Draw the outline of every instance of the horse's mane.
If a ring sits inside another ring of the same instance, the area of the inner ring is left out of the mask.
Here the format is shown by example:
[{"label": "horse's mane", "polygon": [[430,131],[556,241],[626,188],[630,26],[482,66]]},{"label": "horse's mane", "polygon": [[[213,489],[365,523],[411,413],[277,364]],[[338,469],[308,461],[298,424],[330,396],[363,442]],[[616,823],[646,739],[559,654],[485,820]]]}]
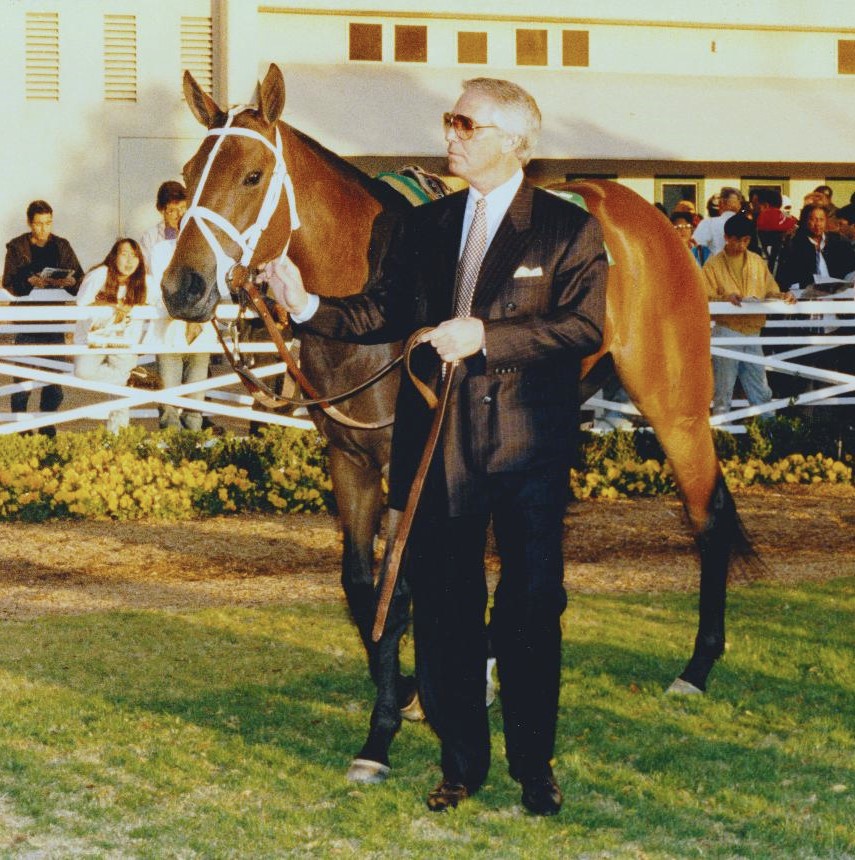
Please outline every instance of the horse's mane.
[{"label": "horse's mane", "polygon": [[341,175],[344,181],[349,181],[357,183],[381,204],[384,209],[401,210],[409,209],[410,205],[402,195],[387,183],[371,177],[300,130],[283,122],[286,128],[304,145]]}]

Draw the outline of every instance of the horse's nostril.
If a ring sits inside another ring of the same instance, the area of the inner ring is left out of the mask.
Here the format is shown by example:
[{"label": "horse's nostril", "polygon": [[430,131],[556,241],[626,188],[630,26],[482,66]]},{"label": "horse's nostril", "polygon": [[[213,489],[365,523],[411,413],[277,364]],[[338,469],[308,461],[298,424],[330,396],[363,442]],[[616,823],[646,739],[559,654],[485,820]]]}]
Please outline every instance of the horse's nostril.
[{"label": "horse's nostril", "polygon": [[190,302],[194,302],[203,296],[206,291],[207,285],[206,281],[201,274],[194,270],[185,268],[182,272],[182,291]]}]

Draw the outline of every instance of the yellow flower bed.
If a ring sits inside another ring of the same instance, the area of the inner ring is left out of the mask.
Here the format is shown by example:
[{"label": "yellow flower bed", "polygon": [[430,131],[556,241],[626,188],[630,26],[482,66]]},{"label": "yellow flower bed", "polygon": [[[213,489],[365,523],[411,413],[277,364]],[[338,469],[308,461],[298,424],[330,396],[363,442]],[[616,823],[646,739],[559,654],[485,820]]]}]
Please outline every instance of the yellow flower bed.
[{"label": "yellow flower bed", "polygon": [[[820,455],[793,454],[770,463],[754,458],[744,461],[733,456],[720,464],[727,484],[730,490],[760,485],[782,484],[851,484],[853,480],[853,468],[844,462]],[[593,471],[571,471],[571,489],[577,499],[598,498],[615,499],[675,492],[676,487],[669,462],[662,464],[655,460],[637,461],[627,460],[620,462],[605,458],[598,469]]]},{"label": "yellow flower bed", "polygon": [[[241,511],[290,512],[327,510],[332,498],[323,442],[317,435],[283,428],[271,429],[256,437],[214,437],[205,433],[147,433],[140,428],[130,428],[116,436],[99,431],[83,434],[60,433],[54,441],[38,436],[0,438],[0,519],[43,520],[52,517],[83,517],[127,520],[145,518],[176,519]],[[676,488],[669,462],[619,456],[598,458],[596,467],[570,473],[570,486],[576,498],[617,498],[674,493]],[[829,456],[794,454],[769,463],[757,458],[723,460],[721,469],[730,489],[773,484],[852,484],[853,467]]]},{"label": "yellow flower bed", "polygon": [[325,469],[322,445],[317,437],[307,440],[295,431],[279,431],[250,439],[226,438],[222,440],[205,435],[151,434],[148,438],[133,429],[114,438],[98,431],[88,434],[60,434],[56,446],[36,437],[13,441],[0,454],[0,519],[42,520],[51,517],[82,517],[126,520],[143,518],[182,519],[199,515],[254,510],[289,512],[326,510],[331,496],[331,483]]}]

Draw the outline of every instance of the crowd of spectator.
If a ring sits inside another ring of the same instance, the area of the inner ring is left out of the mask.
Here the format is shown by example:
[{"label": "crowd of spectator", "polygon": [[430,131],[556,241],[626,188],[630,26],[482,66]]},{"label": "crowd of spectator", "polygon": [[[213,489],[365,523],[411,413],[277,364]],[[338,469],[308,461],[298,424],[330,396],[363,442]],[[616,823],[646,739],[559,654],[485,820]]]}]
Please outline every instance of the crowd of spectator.
[{"label": "crowd of spectator", "polygon": [[[85,274],[69,241],[53,233],[53,208],[44,200],[33,201],[26,210],[28,231],[7,242],[2,285],[11,294],[22,297],[40,289],[63,289],[78,305],[92,307],[92,316],[78,321],[72,339],[75,344],[114,350],[110,352],[96,351],[75,356],[73,373],[83,379],[117,385],[136,385],[157,376],[138,366],[140,346],[145,337],[177,348],[175,353],[157,353],[158,381],[167,387],[204,380],[209,374],[210,353],[183,351],[201,335],[202,326],[166,318],[147,325],[129,313],[134,306],[148,304],[165,308],[157,284],[172,255],[181,219],[188,205],[185,187],[176,181],[166,181],[158,189],[155,205],[162,219],[143,234],[138,242],[129,237],[118,238],[103,261]],[[202,413],[164,405],[160,411],[160,427],[202,428]],[[13,337],[16,344],[60,344],[66,342],[62,332],[20,332]],[[63,400],[62,386],[48,383],[41,388],[40,412],[57,412]],[[30,394],[29,387],[11,394],[10,409],[18,415],[26,413]],[[129,422],[128,409],[110,411],[106,427],[114,432]],[[51,424],[38,431],[52,437],[57,429]],[[211,330],[208,339],[212,348],[216,339]],[[189,396],[204,399],[203,391]]]},{"label": "crowd of spectator", "polygon": [[[795,298],[792,290],[849,278],[855,270],[855,193],[845,206],[835,207],[832,187],[821,184],[805,197],[798,220],[792,214],[792,202],[774,187],[758,187],[747,201],[739,189],[725,186],[705,202],[706,217],[697,212],[694,201],[680,200],[670,213],[661,206],[679,237],[701,268],[709,299],[735,303],[772,297]],[[84,355],[75,360],[75,372],[84,378],[131,385],[138,356],[127,343],[140,332],[125,324],[128,308],[135,304],[164,305],[156,285],[173,252],[180,222],[187,206],[186,190],[179,182],[165,181],[157,190],[156,207],[161,219],[136,241],[126,236],[117,241],[103,262],[85,275],[69,242],[53,233],[53,210],[45,200],[34,200],[25,211],[29,230],[7,243],[2,285],[8,292],[20,297],[42,288],[63,289],[80,304],[109,306],[113,313],[108,330],[130,349],[123,355]],[[186,345],[207,346],[207,340],[196,342],[202,330],[198,325],[165,319],[150,328],[157,340],[175,347],[175,352],[157,354],[159,376],[167,387],[201,381],[209,375],[210,352],[186,351]],[[751,405],[768,402],[773,396],[761,364],[718,358],[713,361],[715,384],[713,412],[727,412],[737,379]],[[714,333],[719,337],[758,334],[766,321],[762,314],[716,319]],[[160,427],[201,428],[202,413],[164,405],[160,409]],[[98,344],[106,334],[103,311],[75,329],[75,342]],[[49,383],[40,389],[40,412],[56,412],[63,400],[62,387]],[[15,344],[64,343],[62,334],[48,332],[16,333]],[[25,388],[11,395],[11,412],[25,414],[31,392]],[[113,430],[128,422],[126,413],[119,411],[107,420]],[[622,388],[614,383],[606,396],[625,403]],[[759,347],[729,347],[752,355],[763,355]],[[52,436],[56,429],[50,425],[40,431]],[[622,426],[629,425],[624,416],[616,415]],[[212,331],[210,349],[216,349]],[[190,396],[204,399],[202,392]]]},{"label": "crowd of spectator", "polygon": [[[855,268],[855,195],[846,206],[837,209],[833,202],[833,188],[821,184],[804,198],[799,218],[793,217],[791,201],[774,188],[762,187],[754,191],[747,202],[739,189],[725,187],[707,202],[708,216],[695,226],[689,239],[684,210],[677,206],[671,216],[672,224],[700,264],[710,301],[728,301],[736,305],[771,298],[795,302],[797,293],[809,287],[816,290],[831,289],[835,282],[851,281]],[[713,413],[728,412],[737,378],[751,406],[769,402],[773,396],[763,365],[755,362],[715,357],[713,361],[714,387]],[[766,320],[762,314],[723,316],[714,320],[714,335],[718,338],[759,335]],[[764,355],[759,345],[736,345],[728,348],[756,357]],[[832,361],[841,362],[839,351]]]}]

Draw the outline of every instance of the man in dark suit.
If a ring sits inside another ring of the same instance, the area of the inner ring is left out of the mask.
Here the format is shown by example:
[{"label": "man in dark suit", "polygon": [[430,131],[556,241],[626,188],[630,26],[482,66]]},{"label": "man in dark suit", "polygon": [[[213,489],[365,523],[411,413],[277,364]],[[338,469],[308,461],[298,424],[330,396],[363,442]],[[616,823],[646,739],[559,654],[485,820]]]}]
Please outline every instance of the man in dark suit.
[{"label": "man in dark suit", "polygon": [[[567,602],[563,584],[562,536],[572,442],[578,415],[577,384],[581,359],[599,348],[602,334],[607,266],[599,224],[581,209],[524,182],[523,171],[541,126],[538,106],[526,92],[511,82],[480,78],[465,83],[462,96],[444,120],[450,172],[468,181],[469,189],[411,211],[398,228],[377,278],[360,294],[342,299],[319,298],[306,292],[298,271],[290,261],[269,267],[266,274],[276,299],[288,309],[294,322],[324,336],[367,342],[398,340],[425,326],[431,329],[414,355],[415,371],[438,387],[442,377],[441,362],[459,362],[444,426],[413,527],[403,568],[412,591],[417,675],[425,714],[441,740],[443,781],[428,795],[428,808],[438,812],[456,806],[480,787],[489,771],[490,751],[484,672],[487,650],[484,554],[488,524],[492,521],[502,568],[489,627],[499,673],[507,756],[512,777],[522,784],[522,802],[533,814],[557,814],[563,799],[551,767],[556,730],[560,670],[561,616]],[[406,375],[398,396],[390,470],[390,508],[403,511],[433,415]]]},{"label": "man in dark suit", "polygon": [[801,287],[806,287],[814,283],[815,276],[841,278],[855,270],[855,251],[852,245],[836,234],[827,232],[828,209],[822,204],[812,204],[805,207],[800,214],[799,227],[788,247],[782,252],[777,275],[778,282],[783,290],[787,290],[796,283]]}]

